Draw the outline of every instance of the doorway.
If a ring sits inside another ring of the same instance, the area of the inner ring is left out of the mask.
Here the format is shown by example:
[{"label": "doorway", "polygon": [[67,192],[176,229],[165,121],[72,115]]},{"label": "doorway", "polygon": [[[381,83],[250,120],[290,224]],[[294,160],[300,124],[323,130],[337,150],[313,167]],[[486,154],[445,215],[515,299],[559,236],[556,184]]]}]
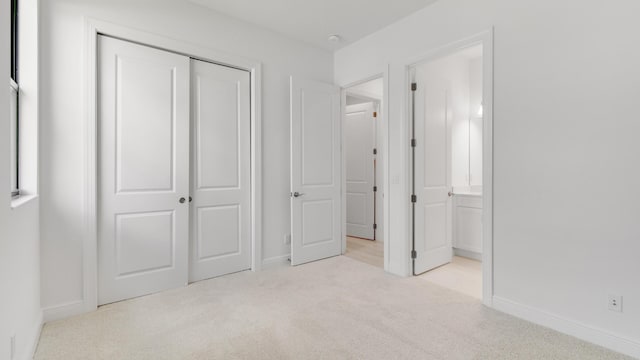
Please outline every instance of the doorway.
[{"label": "doorway", "polygon": [[483,187],[484,131],[484,120],[483,43],[476,43],[458,47],[410,67],[411,93],[410,153],[411,225],[413,274],[423,279],[479,299],[483,297]]},{"label": "doorway", "polygon": [[377,77],[356,84],[344,89],[343,128],[344,169],[345,223],[346,246],[344,255],[377,267],[384,268],[384,208],[383,204],[384,194],[383,163],[382,149],[384,131],[381,111],[383,107],[384,89],[384,77]]}]

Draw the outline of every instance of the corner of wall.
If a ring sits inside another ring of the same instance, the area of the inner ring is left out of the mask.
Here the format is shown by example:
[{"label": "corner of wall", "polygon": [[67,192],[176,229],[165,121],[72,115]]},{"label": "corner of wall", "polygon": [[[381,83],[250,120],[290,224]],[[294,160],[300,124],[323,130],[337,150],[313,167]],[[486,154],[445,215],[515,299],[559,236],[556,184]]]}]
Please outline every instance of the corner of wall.
[{"label": "corner of wall", "polygon": [[44,311],[40,310],[37,315],[36,320],[29,331],[28,336],[27,348],[21,358],[25,360],[31,360],[35,355],[39,341],[43,324],[43,312]]},{"label": "corner of wall", "polygon": [[497,296],[493,296],[493,308],[497,310],[508,314],[534,323],[580,339],[633,357],[640,358],[640,342],[613,334],[605,330],[584,324],[571,319],[564,318],[558,315],[504,298]]},{"label": "corner of wall", "polygon": [[85,302],[82,300],[75,300],[77,301],[68,302],[63,304],[47,307],[43,309],[43,322],[46,323],[57,320],[62,319],[87,312],[85,306]]}]

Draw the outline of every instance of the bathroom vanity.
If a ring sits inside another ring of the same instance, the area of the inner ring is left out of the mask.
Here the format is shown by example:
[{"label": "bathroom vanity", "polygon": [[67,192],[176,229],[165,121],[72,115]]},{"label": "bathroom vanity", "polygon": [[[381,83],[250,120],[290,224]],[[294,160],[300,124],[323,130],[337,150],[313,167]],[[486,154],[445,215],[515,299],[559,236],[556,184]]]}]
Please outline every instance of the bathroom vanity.
[{"label": "bathroom vanity", "polygon": [[457,193],[453,196],[453,240],[454,254],[478,260],[481,260],[482,254],[482,193],[463,192]]}]

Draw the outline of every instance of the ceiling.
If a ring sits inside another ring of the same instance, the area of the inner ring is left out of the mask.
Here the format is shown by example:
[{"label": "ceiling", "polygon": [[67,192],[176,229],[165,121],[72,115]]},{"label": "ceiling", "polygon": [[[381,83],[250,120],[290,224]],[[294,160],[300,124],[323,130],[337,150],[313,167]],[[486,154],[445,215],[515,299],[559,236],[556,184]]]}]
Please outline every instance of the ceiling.
[{"label": "ceiling", "polygon": [[382,100],[383,96],[383,78],[378,78],[373,80],[351,87],[347,89],[348,93],[352,95],[359,95],[380,100]]},{"label": "ceiling", "polygon": [[[221,13],[272,30],[285,36],[303,41],[315,46],[333,51],[362,38],[438,0],[283,0],[188,0],[194,3],[204,6]],[[327,40],[330,34],[340,34],[341,42],[333,43]]]}]

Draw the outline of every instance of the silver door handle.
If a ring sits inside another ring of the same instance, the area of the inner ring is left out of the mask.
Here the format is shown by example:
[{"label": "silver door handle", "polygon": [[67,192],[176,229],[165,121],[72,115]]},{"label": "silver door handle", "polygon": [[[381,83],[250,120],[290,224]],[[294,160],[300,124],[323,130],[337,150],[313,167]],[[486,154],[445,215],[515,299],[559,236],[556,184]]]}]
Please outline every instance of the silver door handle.
[{"label": "silver door handle", "polygon": [[298,197],[300,197],[304,195],[304,193],[294,192],[292,195],[297,198]]},{"label": "silver door handle", "polygon": [[186,200],[184,197],[182,197],[179,199],[179,203],[183,204]]}]

